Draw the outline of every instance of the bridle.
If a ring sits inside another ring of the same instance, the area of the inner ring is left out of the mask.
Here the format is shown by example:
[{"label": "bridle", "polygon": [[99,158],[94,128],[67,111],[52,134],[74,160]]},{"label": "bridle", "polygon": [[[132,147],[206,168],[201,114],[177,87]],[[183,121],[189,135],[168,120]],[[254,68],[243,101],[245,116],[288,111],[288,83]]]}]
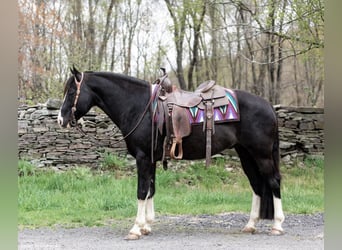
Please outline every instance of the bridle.
[{"label": "bridle", "polygon": [[[77,122],[75,116],[76,106],[79,98],[81,85],[83,81],[84,77],[84,73],[82,71],[81,73],[81,77],[80,81],[78,81],[76,76],[74,76],[74,78],[76,86],[76,94],[73,106],[71,110],[72,114],[70,115],[72,116],[71,118],[70,125],[73,127],[79,128],[79,126],[77,126]],[[82,131],[83,133],[85,132],[83,131]]]},{"label": "bridle", "polygon": [[[76,94],[73,106],[71,110],[72,114],[71,115],[70,125],[78,130],[83,136],[87,135],[83,129],[79,125],[75,117],[76,106],[79,98],[80,93],[81,85],[84,79],[84,72],[81,72],[81,78],[79,82],[76,77],[75,75],[74,78],[76,86]],[[139,118],[136,124],[127,134],[117,141],[111,144],[113,145],[117,144],[124,140],[134,132],[138,127],[141,123],[144,117],[151,106],[151,104],[154,98],[154,97],[151,93],[151,96],[143,112]],[[167,73],[166,75],[164,70],[164,75],[160,78],[155,81],[156,84],[159,89],[160,87],[163,82],[167,77]],[[153,124],[153,119],[152,122]]]}]

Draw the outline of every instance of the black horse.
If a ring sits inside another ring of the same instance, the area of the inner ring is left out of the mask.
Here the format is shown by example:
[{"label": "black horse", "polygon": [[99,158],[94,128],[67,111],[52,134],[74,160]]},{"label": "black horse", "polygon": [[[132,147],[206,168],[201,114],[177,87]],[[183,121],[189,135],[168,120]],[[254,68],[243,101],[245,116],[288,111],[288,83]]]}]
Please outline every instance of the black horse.
[{"label": "black horse", "polygon": [[[94,106],[101,108],[119,128],[124,136],[128,151],[136,160],[138,175],[137,195],[138,201],[137,218],[126,239],[139,239],[141,235],[148,235],[151,231],[151,225],[155,216],[154,211],[153,198],[155,190],[156,161],[161,161],[163,150],[163,140],[166,135],[159,135],[152,162],[151,152],[152,130],[152,115],[149,107],[151,96],[151,86],[148,82],[124,75],[105,72],[79,72],[75,67],[71,70],[72,76],[67,80],[64,93],[64,100],[58,116],[58,122],[62,127],[77,126],[77,120],[83,116]],[[285,219],[282,208],[280,189],[281,176],[279,170],[279,147],[277,118],[273,108],[268,102],[258,96],[239,90],[234,91],[239,101],[240,122],[223,123],[215,125],[215,133],[212,138],[212,155],[220,152],[227,148],[234,148],[238,154],[244,171],[248,178],[252,188],[253,194],[250,218],[243,230],[245,232],[254,232],[256,223],[260,219],[275,219],[271,232],[273,234],[279,234],[283,233],[282,224]],[[194,126],[191,135],[183,139],[183,159],[201,159],[205,157],[205,139],[201,126]]]}]

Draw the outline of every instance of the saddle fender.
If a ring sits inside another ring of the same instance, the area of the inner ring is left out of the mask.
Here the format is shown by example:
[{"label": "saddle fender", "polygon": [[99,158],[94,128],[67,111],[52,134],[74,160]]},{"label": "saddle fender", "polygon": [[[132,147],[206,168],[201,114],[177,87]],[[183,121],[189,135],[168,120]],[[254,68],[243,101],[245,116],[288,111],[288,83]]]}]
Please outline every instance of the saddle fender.
[{"label": "saddle fender", "polygon": [[[173,105],[172,116],[173,131],[173,135],[174,137],[172,141],[172,145],[170,153],[171,157],[177,159],[182,159],[183,155],[182,144],[182,138],[190,135],[191,133],[191,125],[188,121],[187,114],[185,109],[176,105]],[[176,156],[176,150],[178,150],[178,154]]]}]

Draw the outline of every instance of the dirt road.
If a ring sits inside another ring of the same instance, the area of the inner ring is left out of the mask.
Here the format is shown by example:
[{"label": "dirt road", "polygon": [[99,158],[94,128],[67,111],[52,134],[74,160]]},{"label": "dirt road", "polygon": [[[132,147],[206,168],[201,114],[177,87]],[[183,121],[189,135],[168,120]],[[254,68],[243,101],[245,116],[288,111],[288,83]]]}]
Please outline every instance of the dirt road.
[{"label": "dirt road", "polygon": [[122,250],[127,249],[147,249],[178,250],[189,249],[193,250],[204,249],[258,249],[263,250],[267,249],[278,250],[286,249],[293,250],[297,249],[304,250],[324,249],[324,219],[322,213],[311,215],[286,215],[286,219],[283,225],[286,234],[279,236],[269,236],[268,234],[272,221],[261,221],[258,225],[258,232],[254,234],[247,234],[241,233],[241,230],[248,220],[248,215],[239,213],[228,213],[217,215],[185,216],[157,216],[156,221],[153,227],[153,231],[149,236],[145,236],[137,241],[127,241],[123,240],[130,228],[133,224],[133,220],[118,221],[112,221],[109,226],[97,227],[87,227],[68,229],[58,227],[54,228],[26,229],[18,231],[18,250],[31,249],[29,250],[70,249],[75,250],[82,249],[97,250],[118,249]]}]

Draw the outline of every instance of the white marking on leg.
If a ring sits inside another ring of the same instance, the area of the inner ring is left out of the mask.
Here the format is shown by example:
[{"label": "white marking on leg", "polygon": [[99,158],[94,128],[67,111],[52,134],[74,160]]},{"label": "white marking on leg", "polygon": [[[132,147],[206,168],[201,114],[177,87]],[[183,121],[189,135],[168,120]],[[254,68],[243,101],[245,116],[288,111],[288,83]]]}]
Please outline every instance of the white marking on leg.
[{"label": "white marking on leg", "polygon": [[146,214],[146,218],[147,222],[153,222],[155,218],[154,203],[153,197],[149,199],[148,198],[146,207],[147,209]]},{"label": "white marking on leg", "polygon": [[255,226],[259,219],[260,209],[260,197],[253,192],[252,204],[249,221],[248,222],[246,226],[244,227],[243,232],[247,232],[251,233],[255,232],[256,229]]},{"label": "white marking on leg", "polygon": [[151,225],[153,222],[155,218],[154,203],[153,198],[151,198],[147,200],[146,207],[146,223],[143,229],[143,231],[142,233],[146,235],[150,233],[151,231]]},{"label": "white marking on leg", "polygon": [[274,209],[274,224],[272,228],[272,234],[279,234],[283,233],[282,223],[284,222],[285,218],[282,207],[282,204],[281,199],[277,198],[274,196],[273,195]]},{"label": "white marking on leg", "polygon": [[133,235],[141,236],[141,229],[145,226],[146,220],[145,212],[146,210],[146,201],[144,200],[138,200],[138,204],[137,215],[134,226],[132,228],[130,231],[130,234],[135,234]]},{"label": "white marking on leg", "polygon": [[146,209],[147,199],[150,194],[150,191],[149,191],[146,196],[145,200],[138,200],[138,204],[137,215],[134,226],[132,228],[129,233],[129,235],[125,238],[128,239],[137,239],[143,234],[148,234],[144,229],[146,225]]}]

